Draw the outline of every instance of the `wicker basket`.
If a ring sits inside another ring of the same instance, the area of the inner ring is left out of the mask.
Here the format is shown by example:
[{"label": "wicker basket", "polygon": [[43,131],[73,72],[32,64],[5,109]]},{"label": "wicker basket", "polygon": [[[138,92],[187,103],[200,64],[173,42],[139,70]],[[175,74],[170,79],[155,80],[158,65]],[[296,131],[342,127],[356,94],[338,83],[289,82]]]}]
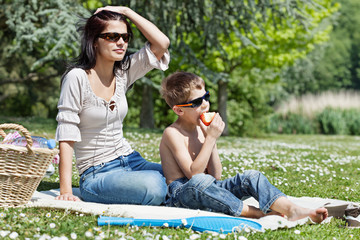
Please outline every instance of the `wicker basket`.
[{"label": "wicker basket", "polygon": [[0,124],[0,134],[4,139],[6,135],[3,130],[9,130],[11,129],[19,131],[27,138],[27,146],[23,147],[14,145],[0,144],[0,207],[4,207],[6,206],[11,207],[26,204],[31,198],[44,176],[49,165],[54,157],[58,153],[57,149],[36,148],[32,148],[32,139],[27,129],[20,125],[14,124]]}]

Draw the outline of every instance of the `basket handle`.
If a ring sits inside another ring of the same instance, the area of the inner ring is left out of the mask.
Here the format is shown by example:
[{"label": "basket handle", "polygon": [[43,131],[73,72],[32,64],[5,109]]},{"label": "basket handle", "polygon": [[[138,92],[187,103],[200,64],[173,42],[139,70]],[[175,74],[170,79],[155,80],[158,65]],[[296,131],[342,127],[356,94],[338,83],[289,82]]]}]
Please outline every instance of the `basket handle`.
[{"label": "basket handle", "polygon": [[30,134],[26,128],[21,125],[17,124],[9,123],[3,123],[5,124],[0,124],[0,134],[2,137],[6,137],[6,135],[4,131],[2,130],[8,130],[12,129],[15,130],[20,131],[25,138],[26,138],[27,144],[26,146],[29,151],[29,152],[33,153],[33,151],[31,148],[33,144],[33,142]]}]

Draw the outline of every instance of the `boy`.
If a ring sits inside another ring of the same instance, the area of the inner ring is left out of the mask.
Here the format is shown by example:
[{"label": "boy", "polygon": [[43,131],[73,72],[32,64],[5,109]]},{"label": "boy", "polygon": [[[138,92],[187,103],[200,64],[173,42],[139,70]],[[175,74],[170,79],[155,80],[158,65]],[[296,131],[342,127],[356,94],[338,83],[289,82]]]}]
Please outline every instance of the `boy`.
[{"label": "boy", "polygon": [[[163,80],[161,92],[164,99],[178,116],[177,120],[171,125],[165,129],[160,146],[161,161],[169,190],[168,195],[167,206],[171,206],[198,209],[204,209],[236,216],[259,218],[269,214],[285,215],[290,220],[294,221],[302,218],[309,217],[315,222],[319,223],[325,219],[328,215],[327,209],[321,208],[314,210],[297,206],[287,199],[285,194],[269,183],[266,177],[257,171],[246,171],[242,174],[238,174],[234,177],[221,181],[222,167],[215,142],[220,136],[224,128],[224,124],[218,112],[211,123],[207,128],[200,120],[200,115],[209,110],[209,94],[205,89],[205,82],[195,74],[184,72],[176,72]],[[240,200],[252,197],[259,201],[259,209],[245,204]]]}]

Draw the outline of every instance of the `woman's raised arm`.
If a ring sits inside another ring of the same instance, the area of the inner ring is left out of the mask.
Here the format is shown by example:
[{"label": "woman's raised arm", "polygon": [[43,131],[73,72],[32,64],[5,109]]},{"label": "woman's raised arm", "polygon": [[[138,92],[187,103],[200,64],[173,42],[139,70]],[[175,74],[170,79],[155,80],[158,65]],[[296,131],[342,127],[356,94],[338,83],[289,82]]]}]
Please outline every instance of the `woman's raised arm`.
[{"label": "woman's raised arm", "polygon": [[98,8],[95,14],[103,10],[117,12],[124,15],[130,19],[136,26],[146,38],[150,42],[151,48],[150,46],[151,50],[159,61],[170,45],[170,41],[168,37],[162,32],[158,28],[158,27],[131,9],[127,7],[119,6],[105,6],[107,7]]}]

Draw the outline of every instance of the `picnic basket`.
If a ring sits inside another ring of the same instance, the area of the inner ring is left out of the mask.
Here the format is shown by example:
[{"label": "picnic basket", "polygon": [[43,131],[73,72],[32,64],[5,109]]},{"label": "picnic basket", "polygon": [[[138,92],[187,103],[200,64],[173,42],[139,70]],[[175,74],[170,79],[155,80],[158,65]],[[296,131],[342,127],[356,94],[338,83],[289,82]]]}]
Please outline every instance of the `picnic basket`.
[{"label": "picnic basket", "polygon": [[[22,126],[17,124],[6,123],[4,124],[0,124],[0,198],[0,207],[13,207],[27,203],[31,198],[44,176],[49,165],[54,157],[58,153],[57,149],[36,148],[32,148],[33,141],[27,129]],[[6,137],[4,130],[16,130],[22,133],[23,136],[26,137],[27,143],[27,147],[5,144],[1,144],[1,139]]]}]

